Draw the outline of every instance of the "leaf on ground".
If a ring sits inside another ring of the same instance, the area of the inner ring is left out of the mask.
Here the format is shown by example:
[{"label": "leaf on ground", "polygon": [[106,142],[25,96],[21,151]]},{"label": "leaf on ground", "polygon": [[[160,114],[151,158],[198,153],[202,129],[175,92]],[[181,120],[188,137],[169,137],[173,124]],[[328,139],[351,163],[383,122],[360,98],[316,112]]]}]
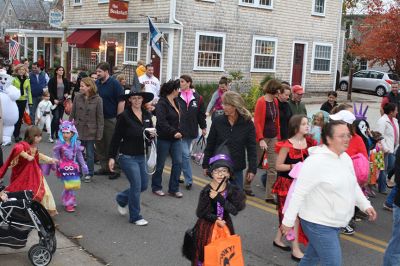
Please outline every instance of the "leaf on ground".
[{"label": "leaf on ground", "polygon": [[83,237],[83,235],[79,235],[70,237],[72,239],[82,239]]}]

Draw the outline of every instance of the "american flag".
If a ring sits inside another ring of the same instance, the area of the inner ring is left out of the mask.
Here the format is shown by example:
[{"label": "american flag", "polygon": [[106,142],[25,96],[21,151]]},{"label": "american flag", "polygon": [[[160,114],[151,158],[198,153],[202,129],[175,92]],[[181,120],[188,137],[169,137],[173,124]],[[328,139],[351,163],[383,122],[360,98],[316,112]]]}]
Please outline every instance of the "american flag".
[{"label": "american flag", "polygon": [[10,41],[9,50],[9,58],[14,59],[16,56],[19,49],[19,43],[11,39]]}]

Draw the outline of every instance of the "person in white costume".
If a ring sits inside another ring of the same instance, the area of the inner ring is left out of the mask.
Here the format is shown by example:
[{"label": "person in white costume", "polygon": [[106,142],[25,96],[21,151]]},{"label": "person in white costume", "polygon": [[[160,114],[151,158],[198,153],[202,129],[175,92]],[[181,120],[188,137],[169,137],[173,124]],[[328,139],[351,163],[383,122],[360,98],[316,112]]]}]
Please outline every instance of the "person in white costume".
[{"label": "person in white costume", "polygon": [[51,111],[55,109],[57,106],[52,104],[50,100],[50,95],[48,91],[43,92],[43,98],[41,102],[39,104],[36,113],[36,126],[37,124],[40,129],[43,129],[44,124],[49,135],[49,142],[52,143],[55,141],[51,138],[51,129],[52,113]]},{"label": "person in white costume", "polygon": [[16,88],[12,84],[12,77],[7,74],[6,70],[0,68],[0,97],[2,109],[3,119],[3,139],[2,137],[3,146],[10,145],[11,143],[11,137],[13,133],[15,124],[18,120],[19,116],[18,106],[17,108],[16,100],[20,98],[20,90]]},{"label": "person in white costume", "polygon": [[145,86],[144,90],[153,94],[154,96],[152,103],[154,105],[158,102],[160,90],[160,83],[157,77],[154,76],[154,68],[152,65],[148,64],[147,66],[146,64],[146,70],[145,74],[139,77],[139,82]]}]

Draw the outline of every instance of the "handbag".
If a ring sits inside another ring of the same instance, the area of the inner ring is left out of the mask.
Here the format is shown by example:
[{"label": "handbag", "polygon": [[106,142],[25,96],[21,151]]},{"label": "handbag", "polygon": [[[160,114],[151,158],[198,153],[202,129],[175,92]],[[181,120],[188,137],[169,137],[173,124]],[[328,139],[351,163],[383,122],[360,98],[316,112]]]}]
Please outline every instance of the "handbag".
[{"label": "handbag", "polygon": [[244,266],[244,261],[243,257],[241,241],[240,236],[236,235],[231,235],[227,226],[221,227],[214,223],[211,240],[209,244],[204,247],[204,266],[223,266],[227,265],[234,266]]},{"label": "handbag", "polygon": [[23,122],[27,125],[32,125],[32,123],[29,113],[25,110],[23,114]]},{"label": "handbag", "polygon": [[259,169],[263,169],[267,170],[269,168],[268,161],[267,153],[264,149],[262,156],[261,155],[260,160],[258,166]]},{"label": "handbag", "polygon": [[194,259],[195,253],[195,227],[189,229],[185,232],[183,245],[182,248],[182,255],[191,261]]},{"label": "handbag", "polygon": [[193,143],[191,153],[191,158],[196,164],[201,165],[204,157],[204,150],[206,146],[206,141],[204,136],[202,134],[199,138],[194,140]]},{"label": "handbag", "polygon": [[[154,174],[156,170],[157,156],[157,151],[156,144],[157,138],[151,139],[147,137],[144,129],[143,133],[144,143],[144,148],[146,163],[146,172],[149,176],[150,175]],[[146,141],[150,142],[150,152],[148,158],[147,160],[147,148]]]},{"label": "handbag", "polygon": [[72,100],[69,98],[68,98],[63,102],[64,110],[65,114],[70,115],[72,111]]},{"label": "handbag", "polygon": [[62,161],[59,166],[57,170],[57,176],[61,178],[64,182],[64,185],[65,189],[70,190],[75,190],[80,189],[81,184],[79,168],[78,164],[73,161]]}]

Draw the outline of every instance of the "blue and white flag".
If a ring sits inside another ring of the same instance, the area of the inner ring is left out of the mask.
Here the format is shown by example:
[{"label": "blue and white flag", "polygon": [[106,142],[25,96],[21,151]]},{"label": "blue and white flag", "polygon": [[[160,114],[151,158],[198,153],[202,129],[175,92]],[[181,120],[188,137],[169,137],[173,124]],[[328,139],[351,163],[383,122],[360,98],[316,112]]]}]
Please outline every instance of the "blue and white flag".
[{"label": "blue and white flag", "polygon": [[160,58],[162,57],[161,48],[161,44],[159,41],[161,37],[162,39],[162,34],[155,26],[152,21],[150,17],[148,17],[150,33],[150,44],[152,48],[153,48],[155,52]]}]

